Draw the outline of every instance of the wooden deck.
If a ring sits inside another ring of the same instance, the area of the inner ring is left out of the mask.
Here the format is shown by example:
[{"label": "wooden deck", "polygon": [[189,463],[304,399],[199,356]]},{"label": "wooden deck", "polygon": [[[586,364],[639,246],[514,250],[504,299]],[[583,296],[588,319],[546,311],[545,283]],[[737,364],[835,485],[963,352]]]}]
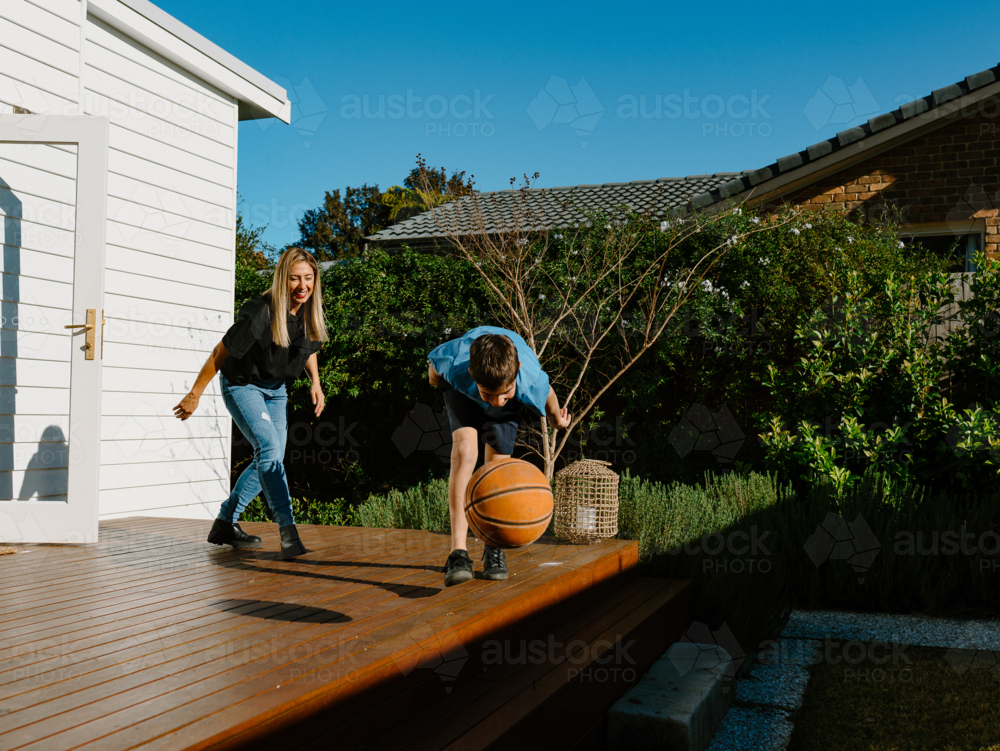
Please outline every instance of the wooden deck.
[{"label": "wooden deck", "polygon": [[[264,550],[238,551],[204,542],[211,522],[136,517],[100,523],[100,543],[90,546],[15,546],[17,555],[0,556],[0,749],[69,750],[292,748],[476,748],[529,747],[511,740],[526,730],[546,748],[594,748],[604,710],[689,624],[689,582],[636,578],[636,543],[613,540],[589,547],[547,540],[508,553],[509,579],[498,583],[478,579],[445,590],[441,568],[451,546],[448,535],[412,531],[300,526],[300,535],[311,553],[292,562],[279,560],[276,524],[244,524],[243,528],[264,538]],[[479,577],[482,545],[469,539]]]}]

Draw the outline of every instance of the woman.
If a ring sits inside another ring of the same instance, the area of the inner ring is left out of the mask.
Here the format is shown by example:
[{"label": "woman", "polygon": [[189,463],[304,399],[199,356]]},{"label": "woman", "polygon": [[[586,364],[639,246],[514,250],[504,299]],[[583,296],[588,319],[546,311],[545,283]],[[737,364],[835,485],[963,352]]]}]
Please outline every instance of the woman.
[{"label": "woman", "polygon": [[222,399],[239,429],[254,447],[254,460],[240,476],[228,499],[224,502],[207,540],[214,544],[228,544],[241,549],[261,547],[261,538],[243,533],[236,520],[261,490],[279,526],[282,558],[288,560],[308,552],[300,540],[294,522],[287,479],[283,465],[287,428],[287,398],[285,381],[297,378],[306,368],[312,381],[311,396],[317,418],[326,404],[319,380],[316,352],[328,338],[324,320],[318,265],[311,253],[293,246],[282,254],[277,264],[270,290],[244,304],[234,322],[203,366],[190,392],[174,408],[175,416],[186,421],[196,410],[202,393],[219,369]]}]

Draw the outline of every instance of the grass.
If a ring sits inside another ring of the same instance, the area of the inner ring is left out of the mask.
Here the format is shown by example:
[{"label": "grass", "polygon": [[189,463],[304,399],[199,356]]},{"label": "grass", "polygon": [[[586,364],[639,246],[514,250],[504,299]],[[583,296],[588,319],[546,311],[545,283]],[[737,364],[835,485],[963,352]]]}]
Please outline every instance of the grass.
[{"label": "grass", "polygon": [[976,660],[968,667],[953,668],[946,657],[948,649],[909,646],[897,658],[883,664],[876,664],[866,658],[860,664],[850,665],[824,660],[810,667],[810,676],[802,707],[790,719],[795,724],[787,751],[811,751],[836,748],[840,751],[913,751],[926,749],[940,751],[1000,751],[1000,663],[992,652],[975,652]]}]

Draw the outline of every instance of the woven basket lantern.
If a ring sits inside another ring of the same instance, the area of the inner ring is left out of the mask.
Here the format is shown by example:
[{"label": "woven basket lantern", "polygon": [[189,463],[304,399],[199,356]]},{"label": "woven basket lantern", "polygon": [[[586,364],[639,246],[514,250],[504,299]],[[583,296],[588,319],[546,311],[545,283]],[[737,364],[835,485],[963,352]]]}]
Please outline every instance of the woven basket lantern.
[{"label": "woven basket lantern", "polygon": [[555,473],[554,514],[554,531],[557,537],[576,543],[591,543],[614,536],[618,533],[619,485],[619,476],[608,468],[611,462],[585,459],[574,463]]}]

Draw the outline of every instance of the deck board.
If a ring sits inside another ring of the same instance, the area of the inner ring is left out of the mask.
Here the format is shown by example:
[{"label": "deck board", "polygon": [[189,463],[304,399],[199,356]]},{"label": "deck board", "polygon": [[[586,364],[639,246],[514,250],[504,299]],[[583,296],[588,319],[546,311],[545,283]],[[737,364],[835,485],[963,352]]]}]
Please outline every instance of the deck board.
[{"label": "deck board", "polygon": [[[451,548],[448,534],[300,525],[300,534],[310,553],[291,562],[277,559],[277,525],[245,523],[243,529],[264,538],[264,550],[240,551],[205,543],[211,522],[134,517],[100,523],[100,542],[91,546],[15,546],[20,553],[0,559],[0,699],[3,703],[0,748],[12,749],[208,749],[235,748],[263,734],[300,727],[358,696],[372,697],[376,704],[427,678],[427,667],[444,653],[477,643],[632,567],[638,562],[635,542],[611,540],[587,547],[548,539],[507,553],[511,577],[502,583],[477,580],[445,590],[441,568]],[[470,555],[477,563],[483,546],[470,539]]]},{"label": "deck board", "polygon": [[[529,661],[527,655],[524,663],[519,662],[520,646],[512,662],[506,662],[498,669],[463,686],[461,692],[446,703],[440,701],[433,711],[422,714],[396,731],[378,740],[386,748],[440,749],[458,738],[488,717],[498,707],[510,702],[523,693],[538,691],[537,682],[553,669],[554,662],[562,655],[552,655],[544,661]],[[597,638],[609,616],[619,608],[624,612],[630,612],[658,589],[658,585],[640,585],[638,592],[624,587],[609,597],[602,605],[611,607],[610,611],[604,607],[587,609],[553,631],[553,643],[558,642],[564,645],[576,640],[588,643]],[[502,639],[505,644],[518,645],[520,634],[514,633]]]}]

